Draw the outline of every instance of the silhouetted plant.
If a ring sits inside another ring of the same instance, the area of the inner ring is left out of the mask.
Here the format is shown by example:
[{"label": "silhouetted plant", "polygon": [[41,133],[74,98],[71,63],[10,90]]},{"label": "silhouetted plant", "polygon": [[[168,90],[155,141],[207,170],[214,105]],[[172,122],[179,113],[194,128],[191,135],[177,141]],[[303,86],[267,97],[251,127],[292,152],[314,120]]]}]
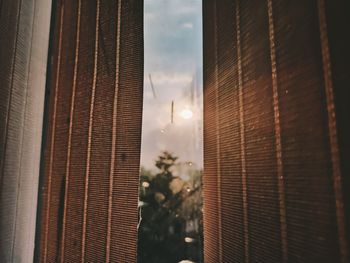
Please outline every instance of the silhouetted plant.
[{"label": "silhouetted plant", "polygon": [[[201,188],[200,171],[194,171],[190,181],[185,181],[180,178],[173,175],[173,170],[176,169],[178,158],[168,152],[163,152],[158,158],[155,163],[160,172],[154,175],[151,171],[141,168],[140,187],[140,211],[142,219],[139,229],[138,246],[138,262],[147,263],[176,263],[182,260],[191,257],[197,257],[197,261],[201,262],[201,251],[192,251],[189,253],[188,244],[185,243],[186,229],[186,220],[197,218],[200,224],[199,231],[202,231],[201,200]],[[202,234],[201,232],[196,235],[198,243],[196,249],[202,244]]]}]

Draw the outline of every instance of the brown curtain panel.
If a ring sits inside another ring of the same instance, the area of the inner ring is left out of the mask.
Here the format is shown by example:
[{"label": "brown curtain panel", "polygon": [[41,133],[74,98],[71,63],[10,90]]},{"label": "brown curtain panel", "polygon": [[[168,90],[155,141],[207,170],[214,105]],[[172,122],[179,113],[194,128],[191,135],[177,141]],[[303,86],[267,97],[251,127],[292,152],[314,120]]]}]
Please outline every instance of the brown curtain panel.
[{"label": "brown curtain panel", "polygon": [[348,37],[344,37],[349,7],[344,1],[319,1],[255,0],[250,1],[204,0],[203,7],[204,37],[204,218],[205,262],[349,262],[347,238],[348,204],[344,202],[349,185],[349,133],[345,120],[349,115],[349,76],[348,72],[349,52]]},{"label": "brown curtain panel", "polygon": [[59,0],[53,7],[53,34],[51,42],[48,90],[47,117],[45,140],[43,151],[43,169],[40,193],[41,202],[39,211],[36,261],[41,262],[136,262],[136,254],[138,213],[138,193],[143,81],[143,1],[131,0],[126,1],[118,0],[69,1]]},{"label": "brown curtain panel", "polygon": [[39,174],[42,121],[44,104],[45,82],[51,8],[51,1],[45,0],[0,0],[0,7],[0,262],[33,262],[37,198]]}]

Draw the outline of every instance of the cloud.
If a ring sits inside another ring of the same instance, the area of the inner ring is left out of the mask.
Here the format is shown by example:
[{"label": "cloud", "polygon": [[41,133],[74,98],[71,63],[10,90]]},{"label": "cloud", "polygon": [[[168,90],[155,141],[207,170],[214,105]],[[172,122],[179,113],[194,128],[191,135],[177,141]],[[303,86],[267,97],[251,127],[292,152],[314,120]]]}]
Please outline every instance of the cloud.
[{"label": "cloud", "polygon": [[[199,122],[197,118],[192,121],[184,121],[175,116],[175,124],[170,125],[171,109],[171,101],[175,100],[175,111],[179,110],[185,103],[184,95],[188,93],[194,75],[199,73],[198,77],[201,81],[202,55],[202,11],[201,0],[144,0],[144,21],[145,61],[143,122],[142,133],[142,147],[141,164],[149,168],[153,167],[155,158],[163,150],[168,150],[173,152],[183,160],[191,160],[202,166],[202,152],[194,149],[195,145],[201,144],[201,136],[198,132],[194,133],[194,128]],[[150,72],[152,75],[152,79],[157,95],[154,99],[148,76]]]},{"label": "cloud", "polygon": [[183,28],[189,29],[193,29],[193,23],[187,22],[182,24]]},{"label": "cloud", "polygon": [[[193,77],[193,73],[191,72],[184,73],[174,72],[157,71],[151,73],[152,79],[152,83],[153,81],[154,85],[159,85],[186,84],[191,82]],[[149,78],[148,76],[149,75],[145,76],[145,82],[149,82]]]}]

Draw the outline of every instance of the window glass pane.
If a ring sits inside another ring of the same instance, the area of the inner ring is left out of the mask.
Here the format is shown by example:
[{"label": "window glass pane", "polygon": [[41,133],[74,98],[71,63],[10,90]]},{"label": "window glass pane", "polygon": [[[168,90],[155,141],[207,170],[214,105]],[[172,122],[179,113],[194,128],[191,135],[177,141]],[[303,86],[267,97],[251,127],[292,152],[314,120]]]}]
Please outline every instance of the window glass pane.
[{"label": "window glass pane", "polygon": [[202,207],[202,188],[201,177],[203,165],[202,136],[202,9],[201,0],[145,0],[144,7],[145,56],[144,83],[144,94],[141,160],[140,189],[140,218],[138,248],[138,262],[144,263],[171,262],[203,262],[202,250],[203,246]]}]

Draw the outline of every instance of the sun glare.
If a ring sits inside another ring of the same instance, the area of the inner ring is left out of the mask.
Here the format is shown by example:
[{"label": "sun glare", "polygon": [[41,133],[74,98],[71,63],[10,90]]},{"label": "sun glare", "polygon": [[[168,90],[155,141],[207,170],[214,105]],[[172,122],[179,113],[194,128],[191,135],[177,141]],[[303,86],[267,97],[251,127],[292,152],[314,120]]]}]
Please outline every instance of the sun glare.
[{"label": "sun glare", "polygon": [[180,114],[180,116],[184,119],[191,119],[193,116],[193,112],[189,109],[183,109]]}]

